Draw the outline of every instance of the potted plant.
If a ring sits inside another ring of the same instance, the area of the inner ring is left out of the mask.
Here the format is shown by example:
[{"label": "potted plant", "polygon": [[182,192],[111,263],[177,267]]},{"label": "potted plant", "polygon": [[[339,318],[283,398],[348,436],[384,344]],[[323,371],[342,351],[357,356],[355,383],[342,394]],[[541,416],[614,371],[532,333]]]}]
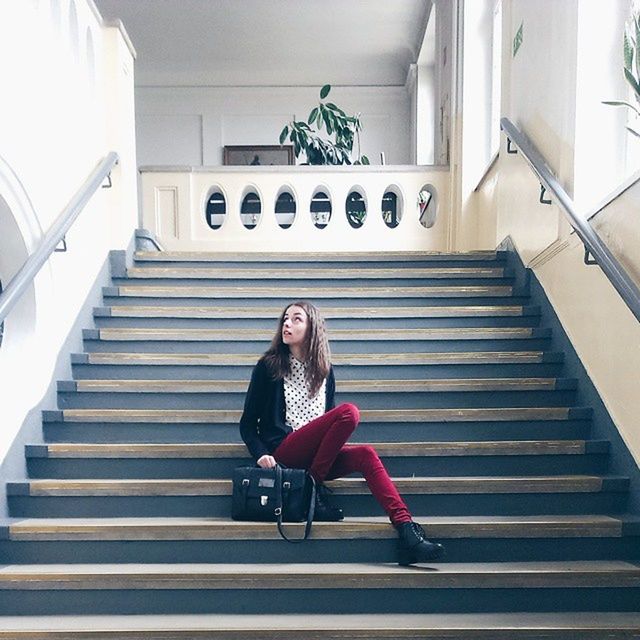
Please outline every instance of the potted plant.
[{"label": "potted plant", "polygon": [[[366,155],[360,155],[360,139],[359,134],[362,128],[360,114],[349,116],[332,102],[323,102],[331,90],[331,85],[327,84],[320,89],[320,103],[312,109],[306,122],[293,120],[284,127],[279,138],[281,146],[288,139],[293,143],[296,159],[304,152],[307,164],[313,165],[370,164]],[[357,139],[358,151],[355,162],[352,158],[353,145]],[[321,138],[320,133],[325,126],[329,139]]]},{"label": "potted plant", "polygon": [[[609,101],[603,101],[603,104],[627,107],[633,111],[637,119],[640,114],[640,53],[638,49],[638,44],[640,41],[640,13],[634,12],[627,22],[623,39],[624,65],[623,70],[625,78],[628,83],[632,88],[635,105],[625,100]],[[640,137],[640,132],[631,126],[627,125],[627,129],[636,137]]]}]

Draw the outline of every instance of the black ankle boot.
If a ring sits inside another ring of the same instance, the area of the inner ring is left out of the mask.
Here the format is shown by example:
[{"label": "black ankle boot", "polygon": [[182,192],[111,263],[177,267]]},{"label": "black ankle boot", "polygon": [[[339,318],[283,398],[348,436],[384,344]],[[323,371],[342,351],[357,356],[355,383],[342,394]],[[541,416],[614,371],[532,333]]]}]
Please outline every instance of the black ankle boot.
[{"label": "black ankle boot", "polygon": [[398,546],[399,564],[405,566],[415,563],[428,562],[438,559],[444,555],[444,547],[440,544],[432,542],[428,540],[422,527],[418,524],[413,522],[404,523],[396,526],[399,534]]},{"label": "black ankle boot", "polygon": [[316,492],[316,501],[315,506],[314,521],[331,522],[340,521],[344,519],[344,515],[342,509],[330,505],[327,501],[327,496],[329,489],[322,484],[318,482]]}]

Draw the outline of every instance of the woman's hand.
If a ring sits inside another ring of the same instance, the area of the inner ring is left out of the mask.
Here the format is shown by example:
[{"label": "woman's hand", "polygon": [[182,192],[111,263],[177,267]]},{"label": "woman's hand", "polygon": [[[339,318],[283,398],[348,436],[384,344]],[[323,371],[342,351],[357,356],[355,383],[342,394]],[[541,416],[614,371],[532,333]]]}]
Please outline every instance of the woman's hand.
[{"label": "woman's hand", "polygon": [[275,467],[277,463],[274,457],[270,455],[262,455],[257,461],[258,466],[265,469],[269,469]]}]

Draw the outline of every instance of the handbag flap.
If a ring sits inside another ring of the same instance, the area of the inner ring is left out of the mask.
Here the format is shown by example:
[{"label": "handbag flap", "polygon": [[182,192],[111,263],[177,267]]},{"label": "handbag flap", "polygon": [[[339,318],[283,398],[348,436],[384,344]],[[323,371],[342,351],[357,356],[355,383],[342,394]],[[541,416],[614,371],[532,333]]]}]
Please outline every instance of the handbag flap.
[{"label": "handbag flap", "polygon": [[[263,469],[259,467],[239,467],[234,470],[234,490],[236,487],[246,492],[249,497],[254,497],[262,495],[273,495],[275,490],[275,469]],[[289,490],[292,491],[303,489],[307,480],[307,475],[305,470],[301,469],[282,469],[283,487],[287,490],[286,483],[290,483]]]}]

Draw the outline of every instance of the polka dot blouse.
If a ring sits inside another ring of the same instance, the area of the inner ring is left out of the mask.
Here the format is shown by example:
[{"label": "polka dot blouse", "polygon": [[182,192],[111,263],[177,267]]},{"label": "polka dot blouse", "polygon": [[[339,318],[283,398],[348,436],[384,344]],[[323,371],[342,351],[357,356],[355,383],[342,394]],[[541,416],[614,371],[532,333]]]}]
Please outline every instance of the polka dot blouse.
[{"label": "polka dot blouse", "polygon": [[324,414],[326,410],[326,378],[322,383],[321,387],[315,397],[309,398],[309,387],[305,378],[305,364],[290,354],[289,358],[291,370],[290,374],[284,377],[284,389],[286,409],[286,424],[294,430],[296,430]]}]

